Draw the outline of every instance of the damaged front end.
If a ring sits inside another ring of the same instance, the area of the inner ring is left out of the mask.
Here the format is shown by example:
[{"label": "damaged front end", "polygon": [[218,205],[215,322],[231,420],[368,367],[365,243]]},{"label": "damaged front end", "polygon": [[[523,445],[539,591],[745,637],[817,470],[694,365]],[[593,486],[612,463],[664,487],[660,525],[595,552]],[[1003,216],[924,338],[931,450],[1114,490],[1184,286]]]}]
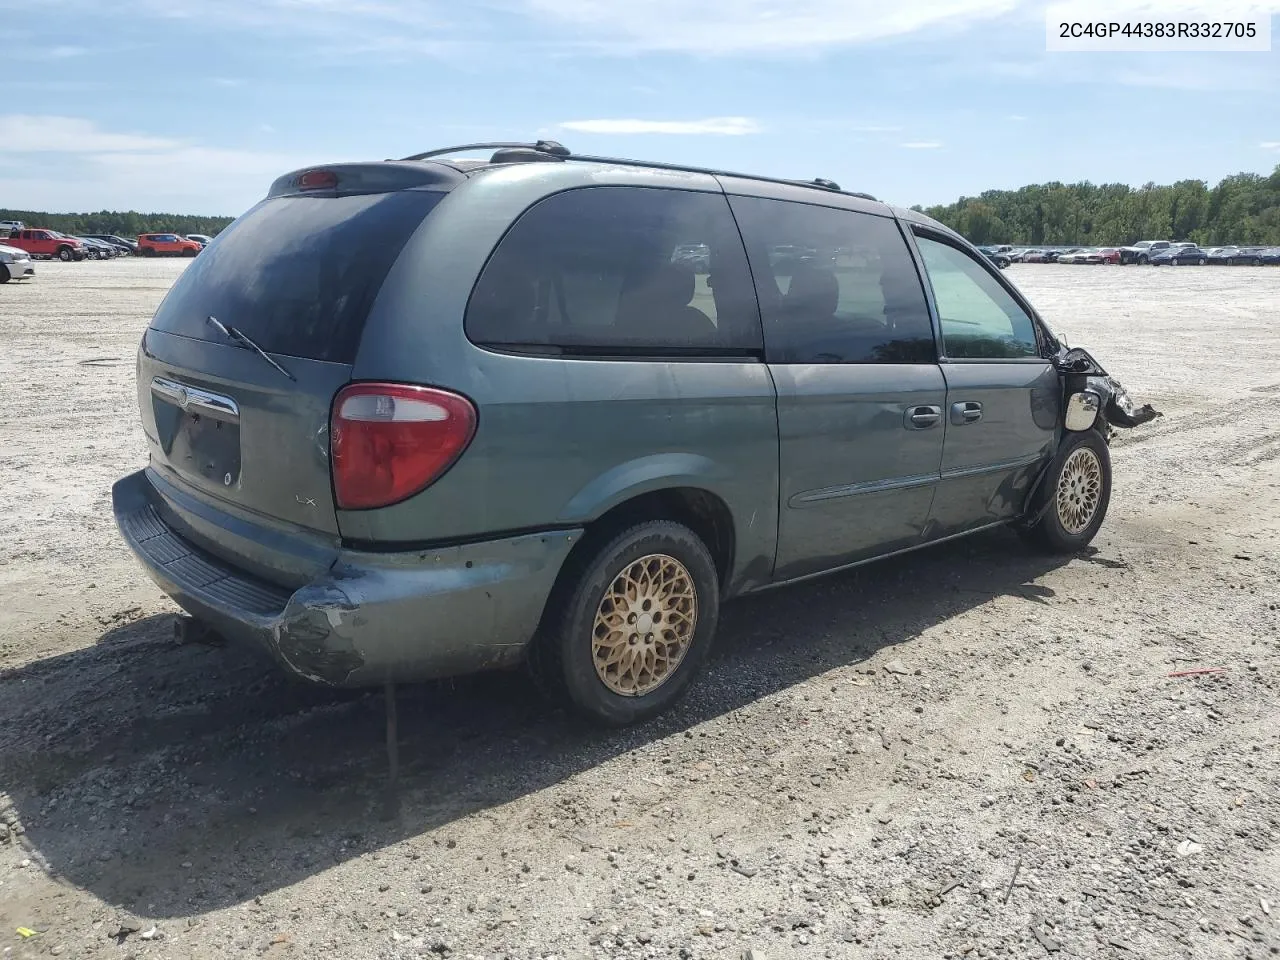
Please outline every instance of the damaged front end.
[{"label": "damaged front end", "polygon": [[1064,427],[1071,432],[1093,428],[1100,416],[1108,427],[1133,428],[1163,415],[1149,404],[1137,405],[1118,381],[1107,373],[1092,355],[1080,348],[1067,348],[1063,346],[1052,359],[1063,383],[1064,412]]}]

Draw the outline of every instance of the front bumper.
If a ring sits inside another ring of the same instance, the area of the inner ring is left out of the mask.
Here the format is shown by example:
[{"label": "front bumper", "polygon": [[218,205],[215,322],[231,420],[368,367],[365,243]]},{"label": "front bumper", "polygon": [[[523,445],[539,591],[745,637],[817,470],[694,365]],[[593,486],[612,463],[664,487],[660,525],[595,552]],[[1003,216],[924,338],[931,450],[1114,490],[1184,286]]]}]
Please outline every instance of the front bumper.
[{"label": "front bumper", "polygon": [[317,683],[351,687],[452,676],[508,665],[519,660],[535,629],[556,578],[581,530],[535,533],[493,541],[410,552],[382,553],[342,550],[328,573],[294,591],[240,570],[183,538],[163,517],[159,497],[143,470],[117,482],[113,488],[113,509],[121,534],[153,579],[179,606],[229,639],[252,642],[266,649],[287,671]]},{"label": "front bumper", "polygon": [[11,278],[15,280],[31,277],[35,275],[34,261],[30,259],[7,261],[4,264]]}]

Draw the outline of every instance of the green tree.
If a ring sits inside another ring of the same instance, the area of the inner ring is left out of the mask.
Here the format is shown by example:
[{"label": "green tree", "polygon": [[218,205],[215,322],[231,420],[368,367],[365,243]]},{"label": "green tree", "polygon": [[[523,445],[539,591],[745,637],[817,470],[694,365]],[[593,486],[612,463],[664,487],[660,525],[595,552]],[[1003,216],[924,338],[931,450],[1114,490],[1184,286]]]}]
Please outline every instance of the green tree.
[{"label": "green tree", "polygon": [[1227,177],[1211,188],[1201,180],[1183,180],[1168,186],[1147,183],[1136,189],[1125,184],[1051,183],[1027,185],[1015,191],[986,191],[976,198],[964,197],[952,204],[931,206],[924,212],[979,243],[1126,245],[1141,239],[1186,239],[1213,245],[1233,243],[1280,246],[1280,165],[1268,176],[1247,172]]}]

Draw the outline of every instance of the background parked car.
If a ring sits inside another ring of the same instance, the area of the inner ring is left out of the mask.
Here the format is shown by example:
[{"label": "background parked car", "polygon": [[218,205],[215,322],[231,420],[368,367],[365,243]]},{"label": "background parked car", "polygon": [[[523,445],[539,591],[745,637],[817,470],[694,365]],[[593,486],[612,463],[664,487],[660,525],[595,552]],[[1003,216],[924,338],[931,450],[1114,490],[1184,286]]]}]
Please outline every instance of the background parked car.
[{"label": "background parked car", "polygon": [[107,242],[87,237],[75,237],[85,245],[87,254],[90,258],[100,260],[110,259],[118,256],[118,251],[115,246]]},{"label": "background parked car", "polygon": [[1265,258],[1265,253],[1268,248],[1256,246],[1247,246],[1245,247],[1238,247],[1228,260],[1228,265],[1245,265],[1256,266],[1263,265]]},{"label": "background parked car", "polygon": [[150,233],[138,235],[138,253],[143,256],[172,256],[195,257],[203,248],[199,243],[171,233]]},{"label": "background parked car", "polygon": [[35,272],[34,265],[29,253],[25,250],[0,243],[0,283],[6,283],[12,280],[18,280],[33,277]]},{"label": "background parked car", "polygon": [[1062,256],[1074,254],[1079,252],[1084,248],[1076,247],[1061,248],[1063,249],[1049,250],[1045,252],[1045,262],[1059,262]]},{"label": "background parked car", "polygon": [[106,242],[113,245],[125,255],[136,252],[138,243],[115,235],[83,235],[87,238]]},{"label": "background parked car", "polygon": [[1280,266],[1280,247],[1271,247],[1263,250],[1255,255],[1255,261],[1253,265]]},{"label": "background parked car", "polygon": [[1026,263],[1042,263],[1049,262],[1046,258],[1046,253],[1043,249],[1034,248],[1024,251],[1021,258],[1021,262]]},{"label": "background parked car", "polygon": [[26,250],[33,258],[57,258],[65,262],[84,259],[86,255],[85,245],[78,239],[64,236],[56,231],[44,228],[15,230],[5,242],[9,246]]},{"label": "background parked car", "polygon": [[1207,259],[1210,264],[1221,265],[1225,265],[1230,264],[1232,259],[1238,252],[1240,248],[1233,246],[1227,246],[1223,247],[1215,247],[1207,250]]},{"label": "background parked car", "polygon": [[1171,242],[1164,240],[1141,240],[1130,246],[1120,247],[1121,264],[1147,264],[1154,253],[1170,248]]},{"label": "background parked car", "polygon": [[202,248],[212,241],[212,237],[207,235],[197,234],[186,235],[186,239],[199,243]]},{"label": "background parked car", "polygon": [[1171,265],[1206,265],[1208,261],[1208,254],[1195,245],[1186,245],[1184,246],[1174,246],[1151,255],[1150,264],[1154,266]]},{"label": "background parked car", "polygon": [[1000,269],[1004,269],[1009,265],[1011,261],[1007,253],[1001,252],[996,248],[983,246],[978,248],[988,259]]}]

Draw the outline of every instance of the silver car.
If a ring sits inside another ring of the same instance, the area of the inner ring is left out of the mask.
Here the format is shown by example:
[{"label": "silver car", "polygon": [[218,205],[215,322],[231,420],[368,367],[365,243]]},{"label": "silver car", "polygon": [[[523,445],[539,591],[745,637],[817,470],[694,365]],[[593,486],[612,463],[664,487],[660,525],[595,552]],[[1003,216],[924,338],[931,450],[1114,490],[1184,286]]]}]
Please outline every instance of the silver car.
[{"label": "silver car", "polygon": [[28,252],[18,248],[6,245],[0,244],[0,284],[7,283],[12,279],[17,280],[33,277],[35,273],[34,264]]}]

